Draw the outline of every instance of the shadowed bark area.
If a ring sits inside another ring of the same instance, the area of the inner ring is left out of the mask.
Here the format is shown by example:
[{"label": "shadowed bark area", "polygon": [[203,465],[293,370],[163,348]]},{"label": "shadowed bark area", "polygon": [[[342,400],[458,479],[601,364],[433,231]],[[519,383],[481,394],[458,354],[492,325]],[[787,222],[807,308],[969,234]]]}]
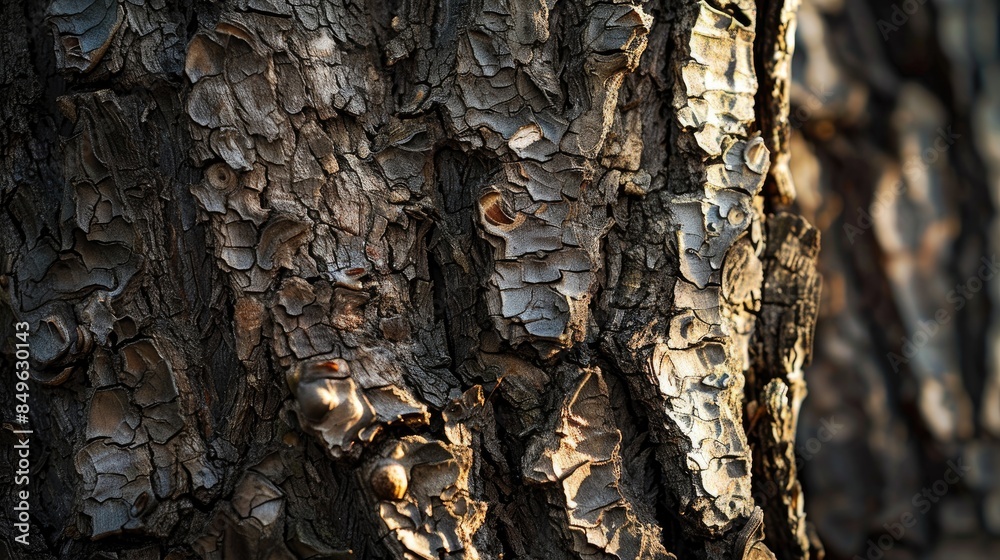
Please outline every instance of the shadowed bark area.
[{"label": "shadowed bark area", "polygon": [[820,269],[824,278],[823,309],[816,333],[816,361],[808,373],[811,397],[803,412],[799,449],[809,514],[831,558],[958,559],[994,558],[1000,548],[1000,365],[997,361],[998,310],[997,219],[1000,76],[997,3],[989,0],[890,2],[804,0],[799,11],[797,45],[793,61],[791,163],[800,213],[823,231]]},{"label": "shadowed bark area", "polygon": [[[33,522],[29,546],[18,543],[3,510],[0,552],[16,558],[656,559],[821,559],[822,545],[808,530],[793,449],[819,301],[819,232],[787,206],[796,197],[788,151],[795,0],[615,2],[522,0],[356,2],[307,0],[53,0],[46,5],[24,0],[4,4],[0,74],[3,86],[2,275],[4,340],[16,319],[32,325]],[[13,488],[13,467],[2,465],[0,481]],[[2,438],[12,444],[18,425],[7,423]]]}]

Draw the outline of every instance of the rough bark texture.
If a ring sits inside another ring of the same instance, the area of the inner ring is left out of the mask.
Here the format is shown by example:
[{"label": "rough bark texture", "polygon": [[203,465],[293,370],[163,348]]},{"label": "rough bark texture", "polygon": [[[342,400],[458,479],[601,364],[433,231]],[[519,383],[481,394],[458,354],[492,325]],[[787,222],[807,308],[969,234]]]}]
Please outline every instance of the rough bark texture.
[{"label": "rough bark texture", "polygon": [[[2,6],[2,242],[3,336],[10,341],[14,319],[31,324],[34,510],[30,547],[16,543],[4,509],[0,553],[19,558],[257,558],[820,559],[823,547],[808,531],[793,450],[819,298],[819,232],[787,206],[795,194],[788,149],[795,0],[614,2],[527,0],[353,2],[349,0],[53,0],[47,4],[16,0]],[[11,487],[12,469],[2,468],[0,482]]]}]

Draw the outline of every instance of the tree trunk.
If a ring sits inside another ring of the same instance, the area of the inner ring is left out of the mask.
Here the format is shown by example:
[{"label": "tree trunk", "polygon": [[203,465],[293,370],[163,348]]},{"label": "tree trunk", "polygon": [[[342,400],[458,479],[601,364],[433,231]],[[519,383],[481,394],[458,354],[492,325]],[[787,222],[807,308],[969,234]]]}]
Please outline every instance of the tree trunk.
[{"label": "tree trunk", "polygon": [[[797,0],[616,2],[494,1],[142,0],[15,0],[4,4],[0,69],[4,91],[2,226],[5,356],[12,357],[25,321],[30,342],[29,420],[5,423],[3,487],[31,492],[29,544],[17,540],[16,510],[4,509],[0,551],[16,558],[255,558],[820,559],[824,553],[805,520],[793,446],[819,299],[818,231],[792,210],[795,188],[789,168],[790,69]],[[17,482],[16,431],[31,429],[29,484]],[[21,391],[4,388],[3,411],[15,410]]]},{"label": "tree trunk", "polygon": [[1000,545],[1000,339],[997,205],[1000,201],[1000,51],[998,44],[998,5],[994,0],[926,1],[811,0],[800,7],[791,116],[791,166],[801,214],[822,230],[823,309],[816,332],[816,361],[807,374],[813,399],[803,410],[800,444],[809,513],[830,557],[905,560],[924,558],[943,560],[996,558]]}]

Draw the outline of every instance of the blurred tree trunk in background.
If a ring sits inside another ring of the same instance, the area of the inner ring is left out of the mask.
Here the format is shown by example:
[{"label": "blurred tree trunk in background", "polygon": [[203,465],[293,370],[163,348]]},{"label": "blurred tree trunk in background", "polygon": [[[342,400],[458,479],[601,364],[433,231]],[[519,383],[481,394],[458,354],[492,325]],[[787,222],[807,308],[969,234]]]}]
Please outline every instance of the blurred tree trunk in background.
[{"label": "blurred tree trunk in background", "polygon": [[[983,558],[999,528],[1000,355],[992,351],[1000,326],[989,310],[995,289],[992,196],[1000,191],[1000,89],[995,8],[991,2],[806,0],[794,41],[797,0],[615,2],[515,0],[353,2],[345,0],[16,0],[4,3],[0,27],[2,248],[2,340],[13,343],[14,320],[32,325],[32,532],[28,548],[14,541],[11,495],[0,498],[0,554],[20,558],[574,558],[797,559],[831,557],[910,558],[932,549],[947,559]],[[13,489],[13,379],[4,376],[1,487]],[[807,405],[803,372],[810,360],[821,283],[816,266],[821,231],[824,308]]]},{"label": "blurred tree trunk in background", "polygon": [[997,4],[991,0],[923,1],[806,0],[801,8],[793,72],[791,165],[801,213],[823,231],[822,268],[824,291],[814,364],[807,372],[811,396],[804,409],[799,441],[810,514],[831,558],[995,558],[1000,545],[1000,355],[997,351],[1000,322],[993,305],[1000,302],[996,205],[1000,191],[1000,65]]}]

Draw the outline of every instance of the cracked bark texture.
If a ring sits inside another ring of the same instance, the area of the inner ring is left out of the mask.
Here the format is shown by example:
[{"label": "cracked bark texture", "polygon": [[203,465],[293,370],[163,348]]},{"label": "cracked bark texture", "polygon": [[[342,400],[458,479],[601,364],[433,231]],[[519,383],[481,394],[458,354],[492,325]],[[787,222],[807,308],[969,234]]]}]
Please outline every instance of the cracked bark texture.
[{"label": "cracked bark texture", "polygon": [[[823,558],[822,545],[809,533],[793,452],[819,297],[818,230],[786,206],[796,193],[789,167],[791,66],[797,2],[475,0],[370,2],[302,0],[24,0],[4,3],[0,73],[7,102],[3,106],[2,330],[17,320],[32,324],[35,525],[29,549],[18,548],[6,522],[0,530],[0,553],[19,558],[327,558],[750,559]],[[9,485],[13,471],[3,463],[0,480]],[[762,500],[760,488],[781,488]]]}]

